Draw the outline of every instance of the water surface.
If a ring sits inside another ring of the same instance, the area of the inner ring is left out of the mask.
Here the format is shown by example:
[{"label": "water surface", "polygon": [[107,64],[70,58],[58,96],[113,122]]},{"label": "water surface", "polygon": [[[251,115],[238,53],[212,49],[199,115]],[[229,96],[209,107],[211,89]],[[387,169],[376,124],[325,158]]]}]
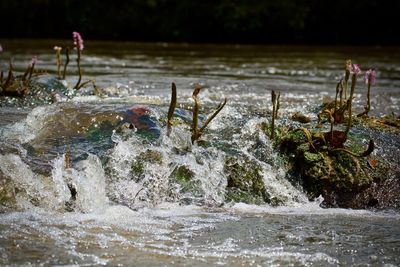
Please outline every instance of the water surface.
[{"label": "water surface", "polygon": [[[378,70],[377,84],[373,88],[373,115],[399,114],[400,86],[400,49],[384,47],[329,47],[208,45],[87,42],[82,59],[84,79],[93,79],[102,92],[101,96],[80,95],[53,105],[20,107],[6,106],[0,108],[0,175],[12,177],[13,183],[22,189],[13,204],[0,215],[0,265],[118,265],[163,266],[168,265],[191,266],[221,265],[240,266],[396,266],[400,264],[400,219],[398,211],[379,211],[324,209],[319,207],[320,199],[309,201],[298,185],[288,182],[285,170],[269,139],[257,126],[268,119],[270,108],[270,90],[281,91],[281,124],[297,110],[309,115],[323,99],[334,97],[336,83],[343,75],[345,61],[350,58],[364,70],[374,67]],[[171,82],[176,82],[178,89],[178,103],[190,107],[192,90],[198,82],[204,87],[200,95],[204,108],[202,112],[207,113],[227,96],[228,104],[211,125],[204,137],[212,146],[190,146],[190,132],[183,126],[175,126],[171,137],[167,137],[163,128],[161,138],[156,142],[148,142],[135,136],[121,137],[113,132],[127,109],[137,103],[150,105],[157,119],[165,118],[168,107]],[[252,205],[227,203],[224,198],[225,183],[224,162],[226,157],[239,154],[245,156],[260,165],[268,193],[277,201],[269,205]],[[32,55],[38,55],[37,69],[55,75],[54,45],[65,46],[66,41],[35,41],[3,40],[2,45],[5,51],[0,58],[0,67],[5,70],[10,56],[17,71],[23,72]],[[168,179],[176,166],[184,165],[194,171],[194,178],[200,186],[200,192],[183,192],[181,186]],[[134,180],[129,170],[136,157],[149,149],[163,154],[163,163],[146,163],[141,180]],[[377,135],[377,153],[385,154],[389,162],[399,164],[399,143],[394,135]],[[356,109],[363,110],[366,87],[360,78],[355,97]],[[78,192],[73,212],[66,211],[65,204],[71,198],[67,183],[74,183]],[[73,85],[77,78],[73,54],[66,81]],[[72,151],[72,169],[65,166],[65,152]]]}]

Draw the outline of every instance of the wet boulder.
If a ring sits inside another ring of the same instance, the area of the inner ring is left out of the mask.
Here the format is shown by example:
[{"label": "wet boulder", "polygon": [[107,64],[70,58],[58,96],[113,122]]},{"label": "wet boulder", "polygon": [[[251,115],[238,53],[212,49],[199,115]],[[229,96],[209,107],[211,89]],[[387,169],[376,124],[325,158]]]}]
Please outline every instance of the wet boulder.
[{"label": "wet boulder", "polygon": [[126,118],[129,123],[129,127],[135,130],[138,135],[142,137],[150,140],[154,140],[159,138],[161,134],[161,126],[154,114],[154,113],[150,107],[145,105],[135,105],[127,110],[127,118]]},{"label": "wet boulder", "polygon": [[[285,137],[280,140],[280,151],[286,157],[289,173],[293,173],[298,177],[298,181],[303,187],[309,198],[313,199],[321,195],[323,196],[324,200],[321,206],[326,207],[357,208],[377,208],[400,207],[399,199],[390,194],[389,185],[399,190],[400,186],[399,179],[395,179],[396,173],[385,159],[376,155],[368,155],[361,157],[366,148],[363,143],[364,137],[360,135],[349,135],[344,147],[341,141],[339,150],[329,146],[320,141],[324,135],[313,133],[310,141],[302,131],[289,131]],[[385,189],[388,194],[385,198]]]},{"label": "wet boulder", "polygon": [[231,156],[226,159],[224,170],[227,177],[227,185],[225,197],[225,202],[241,202],[249,204],[256,204],[271,203],[271,198],[266,189],[261,171],[261,167],[254,161],[252,161],[244,156]]},{"label": "wet boulder", "polygon": [[68,88],[66,82],[58,79],[57,77],[45,74],[45,75],[32,76],[29,80],[24,81],[22,77],[18,76],[12,79],[8,86],[5,88],[1,88],[0,93],[0,106],[33,106],[53,103],[71,97],[75,93],[73,89]]},{"label": "wet boulder", "polygon": [[15,192],[15,187],[13,182],[11,178],[7,176],[0,170],[0,213],[5,212],[9,210],[13,210],[17,209],[17,206]]}]

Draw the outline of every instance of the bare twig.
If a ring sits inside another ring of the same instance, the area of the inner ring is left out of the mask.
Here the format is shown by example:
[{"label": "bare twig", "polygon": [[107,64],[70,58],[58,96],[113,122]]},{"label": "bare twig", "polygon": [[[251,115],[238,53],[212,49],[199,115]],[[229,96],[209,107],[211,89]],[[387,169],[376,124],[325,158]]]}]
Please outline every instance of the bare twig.
[{"label": "bare twig", "polygon": [[226,97],[223,102],[221,102],[211,116],[210,115],[199,130],[198,125],[198,120],[200,104],[197,95],[199,94],[201,87],[197,86],[194,91],[192,97],[194,99],[195,103],[193,109],[193,118],[191,130],[192,130],[192,139],[191,137],[192,143],[193,143],[201,137],[204,131],[209,124],[219,113],[223,108],[225,105],[227,101]]},{"label": "bare twig", "polygon": [[309,144],[313,149],[315,152],[316,150],[316,149],[314,145],[313,146],[312,136],[311,132],[308,129],[304,128],[299,128],[294,131],[302,131],[305,135]]},{"label": "bare twig", "polygon": [[81,52],[79,45],[76,46],[77,50],[77,60],[78,74],[79,75],[78,80],[75,86],[73,87],[78,90],[80,88],[80,84],[82,77],[82,73],[80,64]]},{"label": "bare twig", "polygon": [[66,54],[66,61],[64,65],[64,67],[62,79],[65,80],[66,76],[67,67],[69,63],[70,59],[69,54],[69,47],[66,47],[65,56]]},{"label": "bare twig", "polygon": [[278,111],[280,107],[280,92],[278,92],[278,94],[276,98],[276,104],[275,112],[274,114],[276,120],[278,117]]},{"label": "bare twig", "polygon": [[352,82],[351,87],[350,96],[347,103],[348,103],[348,113],[349,119],[348,117],[348,122],[345,133],[346,133],[346,137],[350,130],[352,121],[352,102],[357,79],[357,74],[353,73],[355,74],[352,74]]},{"label": "bare twig", "polygon": [[271,99],[273,106],[272,115],[271,132],[271,137],[272,141],[274,139],[275,127],[275,120],[276,108],[277,96],[274,90],[272,90],[271,93]]},{"label": "bare twig", "polygon": [[193,92],[192,97],[195,103],[194,104],[193,111],[192,128],[191,126],[192,133],[192,137],[191,139],[193,144],[194,142],[194,141],[198,140],[200,136],[199,134],[198,123],[198,119],[200,104],[197,96],[199,93],[201,89],[202,88],[198,85],[197,85]]},{"label": "bare twig", "polygon": [[345,152],[353,156],[358,157],[365,157],[371,154],[373,151],[375,147],[373,140],[370,140],[368,146],[368,147],[363,153],[359,154],[357,154],[347,149],[343,148],[337,148],[332,150],[332,152],[339,152],[337,151]]},{"label": "bare twig", "polygon": [[218,114],[224,107],[226,104],[227,100],[225,97],[224,101],[219,104],[217,108],[211,116],[207,118],[207,119],[203,125],[204,126],[200,129],[200,133],[202,133],[208,125]]},{"label": "bare twig", "polygon": [[78,86],[79,87],[75,89],[79,89],[89,83],[92,83],[93,87],[96,89],[95,81],[93,80],[90,80],[86,81],[82,83]]},{"label": "bare twig", "polygon": [[171,91],[172,89],[171,96],[171,100],[168,112],[167,121],[167,136],[169,136],[172,128],[172,118],[176,107],[177,99],[177,91],[175,83],[172,83]]}]

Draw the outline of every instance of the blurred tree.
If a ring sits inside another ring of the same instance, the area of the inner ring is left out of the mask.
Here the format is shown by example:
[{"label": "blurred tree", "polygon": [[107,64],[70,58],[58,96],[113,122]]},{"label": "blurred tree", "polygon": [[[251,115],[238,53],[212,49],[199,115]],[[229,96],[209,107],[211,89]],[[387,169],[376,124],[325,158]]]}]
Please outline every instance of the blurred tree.
[{"label": "blurred tree", "polygon": [[142,41],[182,41],[205,42],[274,43],[285,43],[398,44],[400,37],[397,33],[397,12],[400,6],[400,1],[395,2],[387,0],[337,0],[333,1],[303,0],[195,0],[188,1],[180,0],[115,0],[111,1],[83,0],[1,0],[0,7],[1,38],[25,37],[30,38],[44,37],[55,38],[69,38],[72,31],[79,30],[87,39],[120,39]]}]

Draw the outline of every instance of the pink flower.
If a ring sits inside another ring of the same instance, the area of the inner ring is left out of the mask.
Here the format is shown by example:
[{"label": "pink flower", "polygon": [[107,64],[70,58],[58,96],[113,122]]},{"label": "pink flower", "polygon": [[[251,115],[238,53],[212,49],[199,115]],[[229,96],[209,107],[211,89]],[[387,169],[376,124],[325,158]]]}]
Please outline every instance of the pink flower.
[{"label": "pink flower", "polygon": [[3,51],[3,49],[0,43],[0,53],[4,52]]},{"label": "pink flower", "polygon": [[350,63],[352,64],[347,64],[347,70],[352,74],[353,74],[357,75],[361,73],[361,70],[357,64],[354,64]]},{"label": "pink flower", "polygon": [[31,62],[31,64],[32,66],[36,64],[37,62],[37,56],[33,56]]},{"label": "pink flower", "polygon": [[73,43],[76,48],[80,48],[79,49],[81,52],[84,48],[84,42],[79,32],[75,32],[71,33],[73,34]]},{"label": "pink flower", "polygon": [[368,69],[370,70],[366,71],[365,76],[365,82],[367,85],[370,84],[374,85],[376,80],[376,73],[375,69]]}]

